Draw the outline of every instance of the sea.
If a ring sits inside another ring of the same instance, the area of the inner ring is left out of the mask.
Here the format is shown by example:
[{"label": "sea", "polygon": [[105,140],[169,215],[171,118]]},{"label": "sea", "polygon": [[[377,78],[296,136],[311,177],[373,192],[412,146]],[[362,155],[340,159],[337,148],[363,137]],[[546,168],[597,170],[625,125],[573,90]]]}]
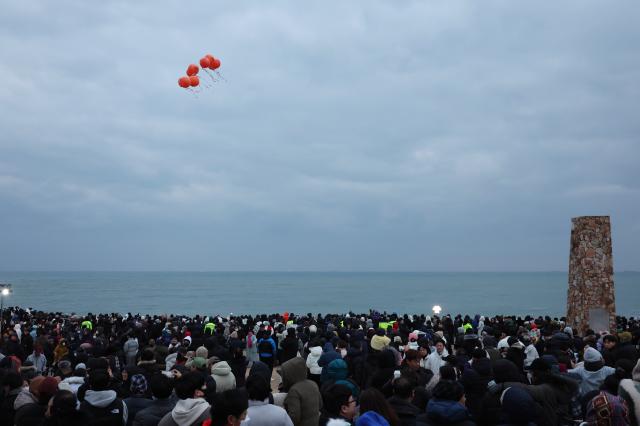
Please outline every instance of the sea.
[{"label": "sea", "polygon": [[[3,298],[4,307],[13,306],[28,307],[39,310],[79,314],[115,312],[121,313],[160,314],[166,313],[218,315],[286,312],[297,313],[360,313],[374,310],[401,313],[430,313],[435,305],[441,306],[443,313],[492,315],[502,314],[563,316],[566,312],[567,272],[4,272],[0,271],[0,283],[12,284],[12,293]],[[640,272],[620,272],[615,274],[617,314],[627,316],[640,316]]]}]

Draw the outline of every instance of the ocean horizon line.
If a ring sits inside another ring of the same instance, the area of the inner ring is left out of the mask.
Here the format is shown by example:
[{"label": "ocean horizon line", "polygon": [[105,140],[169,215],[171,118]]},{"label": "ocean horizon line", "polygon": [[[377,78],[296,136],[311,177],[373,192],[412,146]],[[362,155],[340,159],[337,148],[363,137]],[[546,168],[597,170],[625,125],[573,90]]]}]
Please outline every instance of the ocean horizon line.
[{"label": "ocean horizon line", "polygon": [[[17,269],[13,270],[8,270],[0,269],[0,274],[3,273],[226,273],[233,274],[268,273],[296,274],[297,273],[315,273],[319,274],[328,273],[363,274],[370,273],[393,274],[484,274],[504,273],[509,274],[534,273],[568,273],[568,270],[281,270],[277,269],[271,270],[201,270],[177,269],[173,270],[131,269],[116,269],[112,270],[98,269],[52,269],[32,270],[28,269],[22,270]],[[616,273],[639,272],[634,270],[623,270]]]}]

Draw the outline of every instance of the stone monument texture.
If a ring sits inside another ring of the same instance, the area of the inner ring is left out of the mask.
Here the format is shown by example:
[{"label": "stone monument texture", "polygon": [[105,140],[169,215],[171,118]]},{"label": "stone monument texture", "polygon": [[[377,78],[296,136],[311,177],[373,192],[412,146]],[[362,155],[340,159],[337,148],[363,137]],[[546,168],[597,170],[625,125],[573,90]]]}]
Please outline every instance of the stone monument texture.
[{"label": "stone monument texture", "polygon": [[592,327],[596,332],[603,331],[594,329],[598,326],[608,325],[608,330],[615,330],[615,300],[613,263],[610,218],[606,216],[583,216],[572,219],[570,258],[568,281],[567,314],[567,323],[581,333]]}]

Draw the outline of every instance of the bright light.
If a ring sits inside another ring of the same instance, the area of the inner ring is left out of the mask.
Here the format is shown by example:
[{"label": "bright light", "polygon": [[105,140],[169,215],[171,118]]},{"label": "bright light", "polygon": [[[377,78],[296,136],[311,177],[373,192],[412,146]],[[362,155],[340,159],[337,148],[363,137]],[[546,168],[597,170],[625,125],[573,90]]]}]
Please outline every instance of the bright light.
[{"label": "bright light", "polygon": [[10,291],[8,288],[3,288],[1,292],[3,296],[5,296],[9,295]]},{"label": "bright light", "polygon": [[434,313],[434,314],[439,315],[442,310],[442,309],[439,305],[435,305],[435,307],[434,305],[432,309]]}]

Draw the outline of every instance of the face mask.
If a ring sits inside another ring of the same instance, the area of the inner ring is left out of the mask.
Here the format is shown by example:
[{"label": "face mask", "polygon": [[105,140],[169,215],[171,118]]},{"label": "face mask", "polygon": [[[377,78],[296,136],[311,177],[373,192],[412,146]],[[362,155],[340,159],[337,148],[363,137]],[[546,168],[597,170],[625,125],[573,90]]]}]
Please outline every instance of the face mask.
[{"label": "face mask", "polygon": [[340,354],[341,352],[341,356],[342,358],[346,357],[347,354],[347,350],[345,349],[341,349]]}]

